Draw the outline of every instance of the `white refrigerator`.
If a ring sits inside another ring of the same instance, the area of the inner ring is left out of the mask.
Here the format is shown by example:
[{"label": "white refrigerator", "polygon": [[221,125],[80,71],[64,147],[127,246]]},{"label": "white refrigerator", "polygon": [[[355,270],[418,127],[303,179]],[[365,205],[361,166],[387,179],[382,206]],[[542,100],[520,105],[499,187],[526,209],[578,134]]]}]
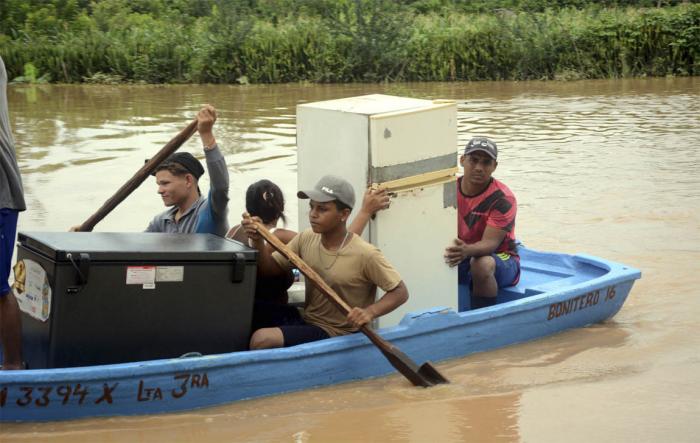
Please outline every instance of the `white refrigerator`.
[{"label": "white refrigerator", "polygon": [[[364,192],[368,185],[373,184],[388,188],[393,197],[389,210],[380,211],[365,230],[363,237],[379,248],[400,273],[409,290],[409,300],[395,311],[379,319],[378,327],[397,325],[407,313],[426,311],[435,307],[446,307],[458,310],[457,268],[449,268],[443,261],[444,248],[457,236],[456,204],[457,138],[457,118],[456,105],[453,101],[427,100],[375,94],[297,105],[298,189],[312,188],[322,175],[331,174],[343,177],[353,185],[356,195],[355,211],[359,210]],[[299,231],[308,228],[308,205],[299,204]]]}]

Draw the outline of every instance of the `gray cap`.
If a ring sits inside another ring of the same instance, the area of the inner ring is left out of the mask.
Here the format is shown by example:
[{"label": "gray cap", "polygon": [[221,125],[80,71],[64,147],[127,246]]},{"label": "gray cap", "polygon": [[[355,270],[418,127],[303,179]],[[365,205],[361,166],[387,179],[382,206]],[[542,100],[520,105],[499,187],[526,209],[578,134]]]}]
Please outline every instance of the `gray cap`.
[{"label": "gray cap", "polygon": [[355,206],[355,194],[352,185],[347,181],[339,177],[331,175],[325,175],[315,185],[313,190],[304,190],[297,193],[298,198],[305,199],[310,199],[319,202],[327,202],[337,200],[351,208]]},{"label": "gray cap", "polygon": [[464,155],[467,155],[476,151],[480,151],[484,152],[494,159],[497,159],[498,152],[496,143],[488,138],[484,137],[474,137],[466,144]]}]

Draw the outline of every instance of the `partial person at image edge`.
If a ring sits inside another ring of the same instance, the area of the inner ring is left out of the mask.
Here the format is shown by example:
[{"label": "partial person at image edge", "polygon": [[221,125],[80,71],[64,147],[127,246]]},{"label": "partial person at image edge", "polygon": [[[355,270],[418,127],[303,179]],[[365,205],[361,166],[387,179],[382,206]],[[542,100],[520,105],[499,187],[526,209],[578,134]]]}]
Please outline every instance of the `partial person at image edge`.
[{"label": "partial person at image edge", "polygon": [[7,95],[7,75],[4,62],[0,56],[0,341],[2,345],[4,359],[2,369],[23,369],[22,357],[21,328],[21,318],[18,305],[8,283],[15,240],[18,217],[18,213],[26,209],[20,172],[16,159],[15,148],[9,121]]}]

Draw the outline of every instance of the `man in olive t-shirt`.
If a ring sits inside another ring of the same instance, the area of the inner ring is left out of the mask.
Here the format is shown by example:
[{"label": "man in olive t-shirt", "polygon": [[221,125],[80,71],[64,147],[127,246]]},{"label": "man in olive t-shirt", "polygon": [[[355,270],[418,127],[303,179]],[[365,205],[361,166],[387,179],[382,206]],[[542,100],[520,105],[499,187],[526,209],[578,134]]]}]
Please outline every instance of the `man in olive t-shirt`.
[{"label": "man in olive t-shirt", "polygon": [[[298,255],[326,281],[352,308],[347,317],[336,307],[311,283],[307,283],[304,316],[299,316],[294,309],[279,322],[278,326],[259,329],[253,333],[250,342],[250,349],[262,349],[289,346],[354,332],[374,319],[394,310],[408,299],[408,292],[399,274],[388,262],[379,249],[347,230],[346,223],[355,202],[354,190],[346,180],[332,176],[323,176],[312,190],[299,192],[297,197],[310,200],[309,220],[311,228],[297,235],[287,246]],[[244,213],[242,224],[254,246],[259,251],[258,272],[262,277],[277,275],[292,267],[291,263],[279,253],[272,253],[257,231],[253,221],[261,221]],[[382,288],[386,293],[375,302],[376,287]]]},{"label": "man in olive t-shirt", "polygon": [[[353,307],[367,308],[375,302],[376,287],[388,292],[396,288],[402,280],[399,274],[388,262],[379,249],[350,232],[344,245],[336,251],[328,250],[321,241],[321,235],[310,229],[298,234],[287,246],[298,255],[326,281],[337,293],[341,294],[346,302]],[[358,331],[347,318],[315,285],[307,284],[303,318],[306,323],[317,325],[331,336],[342,335]],[[289,269],[294,266],[278,252],[274,252],[271,257],[284,269]]]}]

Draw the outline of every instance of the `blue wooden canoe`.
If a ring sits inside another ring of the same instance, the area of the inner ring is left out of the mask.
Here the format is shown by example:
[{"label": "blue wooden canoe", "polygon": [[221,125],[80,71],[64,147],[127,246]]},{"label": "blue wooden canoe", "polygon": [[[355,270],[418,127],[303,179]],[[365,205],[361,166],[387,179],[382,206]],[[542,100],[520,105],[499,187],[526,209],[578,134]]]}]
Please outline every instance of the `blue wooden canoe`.
[{"label": "blue wooden canoe", "polygon": [[[76,368],[18,371],[0,371],[0,421],[44,421],[74,419],[83,417],[149,414],[192,409],[391,374],[395,370],[363,334],[354,334],[288,348]],[[621,264],[587,255],[569,255],[538,252],[521,246],[522,275],[519,285],[500,292],[498,305],[478,310],[458,312],[440,307],[406,315],[399,325],[379,331],[382,336],[395,344],[419,364],[427,360],[435,362],[522,342],[602,321],[611,317],[619,311],[640,271]]]}]

